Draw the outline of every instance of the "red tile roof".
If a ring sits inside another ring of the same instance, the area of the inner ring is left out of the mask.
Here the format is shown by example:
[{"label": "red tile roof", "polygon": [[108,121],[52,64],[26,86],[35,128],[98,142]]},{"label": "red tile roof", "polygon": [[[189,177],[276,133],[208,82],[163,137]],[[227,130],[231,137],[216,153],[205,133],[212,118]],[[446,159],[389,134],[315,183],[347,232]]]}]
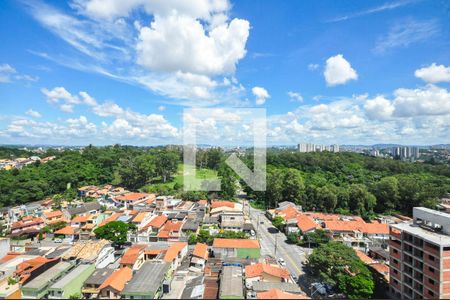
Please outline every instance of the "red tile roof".
[{"label": "red tile roof", "polygon": [[146,229],[150,227],[154,227],[159,229],[160,228],[165,224],[168,219],[168,217],[164,215],[160,215],[162,216],[157,216],[155,217],[148,223],[142,228],[145,229]]},{"label": "red tile roof", "polygon": [[119,201],[137,201],[146,199],[149,195],[150,194],[142,193],[126,193],[128,194],[121,195],[116,197],[115,199]]},{"label": "red tile roof", "polygon": [[0,263],[4,263],[13,259],[18,256],[23,254],[24,253],[10,252],[8,253],[0,259]]},{"label": "red tile roof", "polygon": [[54,234],[59,235],[74,235],[76,232],[76,228],[69,226],[67,226],[63,228],[58,230],[55,232],[54,233]]},{"label": "red tile roof", "polygon": [[310,298],[304,295],[287,293],[275,288],[274,288],[264,292],[258,292],[257,295],[257,299],[310,299]]},{"label": "red tile roof", "polygon": [[356,254],[360,259],[362,261],[366,264],[369,264],[374,263],[374,260],[361,251],[356,249],[355,250]]},{"label": "red tile roof", "polygon": [[71,223],[83,223],[88,221],[89,220],[89,216],[87,215],[83,216],[75,216],[71,221]]},{"label": "red tile roof", "polygon": [[297,208],[292,206],[288,206],[287,208],[280,210],[277,209],[276,212],[277,215],[281,216],[286,220],[292,219],[296,217],[300,212]]},{"label": "red tile roof", "polygon": [[116,290],[116,291],[121,292],[124,288],[126,283],[132,279],[132,277],[133,273],[131,269],[127,267],[125,267],[115,271],[100,285],[99,290],[101,290],[109,286]]},{"label": "red tile roof", "polygon": [[172,262],[177,256],[188,244],[185,242],[179,242],[171,245],[168,249],[164,257],[164,261],[168,262]]},{"label": "red tile roof", "polygon": [[129,265],[134,265],[134,264],[137,260],[140,254],[143,253],[144,248],[145,250],[145,245],[140,245],[136,244],[138,245],[134,245],[127,250],[122,257],[120,261],[120,264]]},{"label": "red tile roof", "polygon": [[258,264],[248,265],[245,268],[245,274],[247,278],[251,278],[258,277],[262,276],[264,272],[265,273],[281,279],[288,279],[290,275],[288,270],[285,268],[275,266],[267,264],[261,263],[256,263]]},{"label": "red tile roof", "polygon": [[199,200],[198,203],[200,205],[207,205],[207,200]]},{"label": "red tile roof", "polygon": [[63,214],[60,210],[54,210],[56,211],[44,212],[44,214],[45,218],[50,219],[55,217],[59,217],[64,215]]},{"label": "red tile roof", "polygon": [[260,245],[258,240],[243,239],[227,239],[215,238],[213,242],[213,247],[222,248],[260,248]]},{"label": "red tile roof", "polygon": [[374,223],[367,223],[362,220],[357,220],[353,221],[325,221],[325,228],[331,230],[329,231],[346,232],[359,231],[366,234],[389,234],[389,228],[388,224]]},{"label": "red tile roof", "polygon": [[98,227],[101,227],[109,223],[110,222],[115,221],[123,214],[121,213],[115,213],[100,223]]},{"label": "red tile roof", "polygon": [[306,233],[306,232],[320,228],[321,228],[312,218],[304,214],[300,214],[296,216],[297,220],[297,224],[298,228],[303,232],[301,233]]},{"label": "red tile roof", "polygon": [[235,207],[235,203],[230,201],[213,201],[211,205],[211,209],[217,208],[220,207],[228,207],[233,208]]},{"label": "red tile roof", "polygon": [[193,256],[201,258],[207,260],[208,258],[208,245],[201,243],[197,243],[194,248],[193,255]]},{"label": "red tile roof", "polygon": [[44,223],[43,219],[38,217],[35,218],[30,216],[25,218],[24,218],[20,221],[15,222],[11,225],[11,229],[17,229],[34,226],[39,225]]}]

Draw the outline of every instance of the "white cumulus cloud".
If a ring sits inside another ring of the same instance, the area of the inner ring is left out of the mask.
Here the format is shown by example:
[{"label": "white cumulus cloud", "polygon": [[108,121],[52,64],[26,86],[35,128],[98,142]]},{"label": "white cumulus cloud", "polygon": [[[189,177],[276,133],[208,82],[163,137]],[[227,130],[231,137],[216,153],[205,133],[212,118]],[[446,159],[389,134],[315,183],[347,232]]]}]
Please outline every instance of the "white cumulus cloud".
[{"label": "white cumulus cloud", "polygon": [[437,65],[436,63],[432,63],[431,65],[427,67],[421,68],[415,71],[415,76],[429,83],[450,82],[450,66],[448,67],[447,67],[443,65]]},{"label": "white cumulus cloud", "polygon": [[30,109],[25,113],[28,115],[34,118],[40,118],[43,116],[40,113],[31,109]]},{"label": "white cumulus cloud", "polygon": [[342,54],[338,54],[327,59],[325,68],[324,75],[327,85],[332,86],[344,84],[351,80],[355,80],[358,79],[358,75],[356,71],[352,67],[350,63],[344,58]]},{"label": "white cumulus cloud", "polygon": [[261,105],[265,103],[266,99],[270,98],[270,96],[268,92],[265,88],[256,86],[252,88],[252,92],[255,97],[256,97],[255,102],[257,105]]},{"label": "white cumulus cloud", "polygon": [[292,100],[290,101],[294,101],[303,102],[303,98],[301,94],[297,92],[289,91],[287,93],[289,97]]}]

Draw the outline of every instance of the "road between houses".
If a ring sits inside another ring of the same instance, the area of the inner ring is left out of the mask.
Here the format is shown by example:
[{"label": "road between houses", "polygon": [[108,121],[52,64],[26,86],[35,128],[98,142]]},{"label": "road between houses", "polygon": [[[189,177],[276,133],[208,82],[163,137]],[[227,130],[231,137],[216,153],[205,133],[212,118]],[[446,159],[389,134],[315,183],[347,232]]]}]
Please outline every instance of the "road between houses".
[{"label": "road between houses", "polygon": [[286,238],[285,234],[281,232],[275,233],[270,233],[268,229],[269,228],[273,227],[270,220],[265,216],[264,211],[247,206],[245,206],[244,210],[249,213],[253,225],[257,232],[257,237],[261,245],[261,255],[271,255],[277,259],[281,257],[286,262],[286,266],[290,273],[298,277],[304,273],[302,263],[306,261],[306,254],[309,249],[305,249],[298,246],[286,243]]}]

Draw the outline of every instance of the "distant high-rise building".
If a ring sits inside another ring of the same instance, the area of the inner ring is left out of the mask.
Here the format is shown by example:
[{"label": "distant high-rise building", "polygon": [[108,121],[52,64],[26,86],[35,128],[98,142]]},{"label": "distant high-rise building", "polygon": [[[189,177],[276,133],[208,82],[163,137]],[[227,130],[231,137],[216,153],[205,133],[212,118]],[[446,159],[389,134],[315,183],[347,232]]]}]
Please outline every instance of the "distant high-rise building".
[{"label": "distant high-rise building", "polygon": [[339,145],[328,145],[330,146],[324,145],[318,145],[311,143],[300,143],[299,145],[298,143],[298,148],[299,152],[305,153],[310,152],[322,152],[326,151],[331,152],[339,152]]},{"label": "distant high-rise building", "polygon": [[402,159],[406,159],[411,158],[418,159],[420,156],[419,148],[417,147],[393,147],[391,151],[392,156],[398,158]]},{"label": "distant high-rise building", "polygon": [[393,299],[441,299],[450,298],[450,214],[445,213],[422,207],[415,207],[413,210],[413,222],[408,223],[404,222],[390,226],[390,239],[389,248],[390,260],[389,264],[390,270],[390,289],[389,291]]}]

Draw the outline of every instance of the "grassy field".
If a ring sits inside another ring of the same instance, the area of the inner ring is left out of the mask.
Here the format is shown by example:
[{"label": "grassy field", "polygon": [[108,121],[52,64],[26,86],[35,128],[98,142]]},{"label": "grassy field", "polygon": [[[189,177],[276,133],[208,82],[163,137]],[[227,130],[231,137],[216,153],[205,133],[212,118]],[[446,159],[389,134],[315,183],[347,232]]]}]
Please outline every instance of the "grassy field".
[{"label": "grassy field", "polygon": [[194,169],[189,165],[187,171],[188,174],[185,178],[183,173],[184,169],[184,165],[179,163],[177,172],[173,178],[169,181],[165,183],[157,182],[145,186],[140,190],[148,192],[153,192],[163,190],[173,190],[175,185],[182,186],[186,186],[193,190],[201,188],[201,182],[196,181],[199,179],[202,180],[211,180],[218,179],[217,171],[209,169],[196,169],[196,176],[194,176]]}]

